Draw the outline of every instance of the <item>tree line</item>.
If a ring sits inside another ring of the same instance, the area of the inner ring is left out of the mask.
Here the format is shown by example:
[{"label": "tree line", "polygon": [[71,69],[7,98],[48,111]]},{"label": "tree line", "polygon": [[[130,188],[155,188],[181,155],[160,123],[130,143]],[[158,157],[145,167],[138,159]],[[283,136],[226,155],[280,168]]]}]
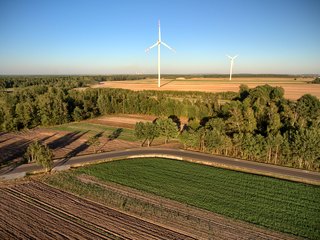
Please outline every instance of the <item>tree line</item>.
[{"label": "tree line", "polygon": [[[244,159],[287,166],[319,171],[320,169],[320,101],[316,97],[306,94],[296,101],[287,100],[283,98],[284,92],[282,88],[265,85],[250,89],[246,85],[241,85],[238,97],[214,110],[211,115],[203,118],[190,118],[187,124],[183,126],[178,138],[183,144],[185,149],[190,149]],[[165,132],[157,127],[157,122],[154,123],[137,123],[135,130],[137,136],[141,139],[149,142]],[[173,137],[180,128],[176,126],[175,130],[172,129]],[[174,119],[171,116],[168,120]],[[179,121],[170,121],[179,123]]]},{"label": "tree line", "polygon": [[204,93],[198,92],[142,91],[138,92],[122,89],[91,89],[81,90],[58,87],[54,87],[41,85],[15,89],[13,92],[0,92],[0,131],[15,131],[27,128],[33,128],[37,126],[46,126],[57,125],[73,121],[79,121],[101,115],[121,113],[136,114],[146,114],[160,116],[166,116],[173,115],[201,118],[213,114],[215,108],[219,108],[219,99],[231,99],[238,94],[234,93]]},{"label": "tree line", "polygon": [[[144,79],[157,78],[157,75],[153,74],[118,74],[116,75],[88,75],[84,76],[76,75],[54,75],[50,76],[46,75],[42,75],[12,76],[0,76],[0,89],[12,88],[16,88],[40,85],[53,86],[67,88],[72,89],[70,88],[81,87],[100,82],[105,81],[118,81],[133,80]],[[169,79],[183,78],[187,79],[194,78],[225,78],[229,76],[225,74],[191,74],[187,75],[175,74],[165,74],[161,76]],[[234,77],[277,77],[288,78],[292,77],[296,78],[305,76],[293,75],[267,74],[234,74]]]}]

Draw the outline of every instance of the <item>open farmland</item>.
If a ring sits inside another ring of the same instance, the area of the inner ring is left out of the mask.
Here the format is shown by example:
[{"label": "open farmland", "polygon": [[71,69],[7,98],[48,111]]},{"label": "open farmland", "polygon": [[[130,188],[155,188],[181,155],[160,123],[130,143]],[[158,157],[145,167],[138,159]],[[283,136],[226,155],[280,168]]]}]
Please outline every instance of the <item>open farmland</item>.
[{"label": "open farmland", "polygon": [[70,238],[75,239],[135,239],[139,240],[146,239],[194,239],[185,235],[122,213],[98,204],[86,200],[48,186],[38,182],[30,182],[13,186],[0,188],[0,235],[1,239],[62,239]]},{"label": "open farmland", "polygon": [[288,77],[284,78],[276,77],[278,78],[266,77],[251,77],[247,78],[235,77],[230,82],[228,78],[196,78],[179,80],[175,79],[162,79],[160,90],[157,86],[157,79],[149,79],[126,81],[108,81],[101,83],[98,85],[93,85],[94,88],[123,88],[137,91],[146,90],[156,90],[187,91],[217,92],[225,92],[229,91],[238,92],[240,84],[246,84],[250,89],[260,85],[268,84],[272,86],[280,86],[284,88],[285,92],[285,98],[295,100],[303,95],[308,93],[317,97],[320,98],[320,84],[307,84],[314,78],[290,78]]},{"label": "open farmland", "polygon": [[[2,132],[0,134],[0,166],[4,166],[8,164],[20,162],[29,144],[37,140],[46,144],[53,150],[54,158],[72,157],[77,155],[90,154],[95,151],[110,151],[128,148],[138,147],[140,144],[135,141],[134,133],[133,129],[125,128],[122,125],[129,125],[125,122],[132,120],[130,116],[127,117],[124,116],[120,117],[113,117],[113,122],[105,122],[105,116],[98,119],[92,119],[86,122],[77,122],[55,126],[48,128],[41,128],[8,133]],[[88,139],[93,136],[99,136],[100,145],[95,149],[87,143]],[[2,169],[1,168],[0,172],[7,171]]]},{"label": "open farmland", "polygon": [[[118,161],[86,167],[76,170],[76,173],[93,176],[102,181],[110,181],[148,192],[154,194],[234,218],[263,226],[275,230],[313,239],[318,239],[320,235],[319,225],[320,221],[319,213],[320,209],[320,187],[286,181],[226,170],[189,163],[160,159],[136,159],[134,160]],[[56,181],[56,185],[61,185],[60,181]]]}]

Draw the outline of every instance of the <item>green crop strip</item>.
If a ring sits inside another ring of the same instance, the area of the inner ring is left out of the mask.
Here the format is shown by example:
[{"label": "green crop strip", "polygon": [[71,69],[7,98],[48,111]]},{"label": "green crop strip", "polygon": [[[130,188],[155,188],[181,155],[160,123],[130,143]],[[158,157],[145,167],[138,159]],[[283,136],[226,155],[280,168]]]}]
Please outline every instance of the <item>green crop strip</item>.
[{"label": "green crop strip", "polygon": [[118,161],[85,167],[77,169],[75,173],[91,175],[105,181],[111,181],[198,207],[231,217],[260,225],[276,230],[312,239],[320,239],[320,187],[297,183],[244,173],[205,166],[197,164],[157,158],[144,158],[140,159]]}]

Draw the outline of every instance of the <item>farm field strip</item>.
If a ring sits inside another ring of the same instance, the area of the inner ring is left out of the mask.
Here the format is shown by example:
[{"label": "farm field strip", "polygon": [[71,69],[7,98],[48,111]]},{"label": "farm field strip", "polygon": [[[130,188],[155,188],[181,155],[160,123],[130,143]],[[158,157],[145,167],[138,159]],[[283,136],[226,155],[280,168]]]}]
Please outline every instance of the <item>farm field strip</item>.
[{"label": "farm field strip", "polygon": [[317,227],[320,223],[319,211],[320,201],[320,187],[314,186],[243,173],[215,168],[192,163],[188,163],[171,160],[159,159],[149,159],[139,159],[125,160],[90,166],[76,170],[75,173],[93,176],[102,181],[110,181],[184,203],[241,220],[247,221],[253,223],[276,230],[314,239],[320,236],[320,232]]},{"label": "farm field strip", "polygon": [[136,91],[140,91],[142,89],[146,90],[167,91],[191,91],[214,92],[222,92],[233,91],[238,92],[240,85],[245,84],[252,88],[261,85],[268,84],[272,86],[279,86],[284,88],[285,92],[285,97],[290,99],[295,100],[308,93],[320,98],[320,85],[306,83],[314,79],[312,78],[300,79],[294,80],[294,78],[273,78],[263,77],[261,78],[235,78],[230,81],[227,79],[215,78],[201,79],[187,79],[183,80],[169,79],[163,79],[161,88],[157,88],[157,79],[136,80],[128,81],[107,81],[91,87],[96,88],[119,88],[128,89]]},{"label": "farm field strip", "polygon": [[[49,239],[65,239],[66,237],[81,238],[85,236],[100,239],[106,239],[106,236],[101,237],[100,234],[93,231],[67,219],[53,213],[34,204],[28,200],[21,198],[2,190],[1,191],[1,204],[0,212],[1,210],[0,224],[0,235],[2,235],[2,239],[7,239],[9,235],[14,236],[13,238],[26,239],[34,238]],[[46,226],[46,228],[42,230],[38,230],[40,226]],[[41,210],[41,214],[39,216],[39,210]],[[5,232],[1,231],[4,227]],[[63,229],[63,232],[60,230]]]},{"label": "farm field strip", "polygon": [[219,232],[219,239],[245,239],[249,238],[260,239],[271,239],[275,240],[292,239],[292,237],[260,228],[253,225],[238,221],[237,222],[214,213],[196,208],[157,196],[141,192],[134,189],[123,186],[117,184],[100,181],[96,178],[85,175],[76,176],[76,178],[84,183],[97,185],[102,187],[108,191],[116,192],[124,196],[152,206],[155,208],[161,208],[161,211],[165,211],[171,215],[179,216],[180,220],[178,221],[173,217],[165,217],[168,224],[173,225],[178,223],[181,230],[183,227],[185,231],[192,229],[192,233],[198,236],[205,235],[206,239],[210,238],[210,234]]},{"label": "farm field strip", "polygon": [[87,222],[99,229],[110,232],[125,239],[178,239],[193,239],[186,236],[168,229],[147,222],[100,205],[77,197],[68,193],[61,191],[38,182],[30,182],[32,183],[18,185],[13,188],[14,190],[27,195],[32,198],[45,203],[54,208],[72,215],[76,215],[79,219],[83,219]]},{"label": "farm field strip", "polygon": [[[117,130],[118,129],[120,129],[120,127],[114,127],[106,125],[94,123],[86,122],[76,123],[78,122],[74,123],[70,123],[64,124],[57,126],[50,127],[50,129],[60,131],[79,132],[84,133],[88,133],[92,135],[94,135],[100,133],[105,137],[107,137]],[[135,132],[131,129],[121,127],[121,132],[118,138],[122,140],[133,141],[135,140],[134,133]]]},{"label": "farm field strip", "polygon": [[51,215],[55,218],[68,222],[76,227],[92,234],[100,239],[126,239],[119,235],[120,234],[113,233],[109,230],[103,228],[96,225],[94,225],[87,221],[72,214],[62,210],[57,207],[55,207],[28,195],[15,189],[9,188],[0,190],[20,201],[30,205],[36,208],[41,211],[45,212]]}]

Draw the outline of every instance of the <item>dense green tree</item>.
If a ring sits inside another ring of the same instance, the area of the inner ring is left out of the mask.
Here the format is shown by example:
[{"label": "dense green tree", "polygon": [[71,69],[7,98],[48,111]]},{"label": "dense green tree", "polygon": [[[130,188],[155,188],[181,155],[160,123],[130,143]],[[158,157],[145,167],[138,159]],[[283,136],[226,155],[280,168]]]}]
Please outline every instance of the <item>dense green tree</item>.
[{"label": "dense green tree", "polygon": [[43,144],[38,141],[34,141],[36,142],[31,143],[28,147],[25,155],[28,160],[28,162],[35,162],[45,168],[46,172],[50,171],[52,169],[53,163],[53,154],[49,147],[48,146]]},{"label": "dense green tree", "polygon": [[156,123],[160,136],[163,136],[165,139],[165,144],[167,143],[170,138],[176,138],[178,134],[179,130],[177,126],[173,121],[171,118],[159,118],[161,119],[157,119]]},{"label": "dense green tree", "polygon": [[147,146],[149,147],[151,143],[155,138],[159,136],[159,130],[157,125],[153,123],[149,122],[137,122],[135,126],[135,137],[140,140],[144,140],[143,141],[141,145],[142,147],[144,142],[147,142]]}]

